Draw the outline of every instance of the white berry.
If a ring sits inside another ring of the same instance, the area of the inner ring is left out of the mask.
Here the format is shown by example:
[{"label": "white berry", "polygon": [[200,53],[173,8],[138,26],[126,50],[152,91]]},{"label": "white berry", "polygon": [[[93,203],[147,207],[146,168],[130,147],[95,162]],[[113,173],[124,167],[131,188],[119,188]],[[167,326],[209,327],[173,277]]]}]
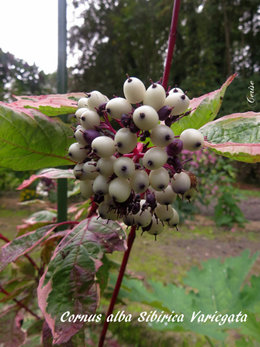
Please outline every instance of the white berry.
[{"label": "white berry", "polygon": [[129,77],[124,83],[123,87],[123,91],[126,98],[131,104],[134,104],[139,103],[143,101],[146,89],[142,81],[139,79],[135,77]]},{"label": "white berry", "polygon": [[99,136],[92,141],[91,146],[94,152],[100,157],[108,157],[112,156],[115,152],[116,150],[114,140],[107,136]]},{"label": "white berry", "polygon": [[204,137],[200,131],[195,129],[187,129],[183,131],[180,136],[180,139],[183,143],[183,148],[190,151],[194,151],[198,150],[203,147],[204,143]]},{"label": "white berry", "polygon": [[144,130],[149,130],[153,128],[158,124],[159,118],[157,113],[155,109],[150,106],[146,105],[136,108],[133,114],[133,120],[135,124],[139,129]]}]

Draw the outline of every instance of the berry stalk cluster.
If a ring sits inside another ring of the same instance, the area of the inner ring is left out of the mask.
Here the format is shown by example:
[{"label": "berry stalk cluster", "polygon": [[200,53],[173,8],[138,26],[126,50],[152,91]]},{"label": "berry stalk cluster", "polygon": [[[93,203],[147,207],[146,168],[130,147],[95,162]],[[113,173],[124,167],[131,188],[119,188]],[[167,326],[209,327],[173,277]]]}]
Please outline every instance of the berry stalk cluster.
[{"label": "berry stalk cluster", "polygon": [[180,88],[174,88],[166,91],[160,83],[153,83],[146,89],[142,81],[135,77],[127,77],[123,87],[124,97],[115,97],[109,100],[106,96],[98,91],[92,91],[78,101],[78,109],[75,114],[78,124],[73,135],[77,141],[69,147],[69,155],[76,163],[74,170],[75,177],[80,180],[80,188],[82,196],[86,199],[90,198],[97,206],[97,212],[101,218],[111,220],[122,220],[128,226],[135,226],[155,236],[163,231],[165,223],[172,227],[177,226],[179,219],[177,211],[171,206],[178,194],[187,199],[192,197],[197,184],[196,178],[191,172],[184,170],[180,155],[183,149],[194,151],[198,150],[203,146],[204,140],[203,136],[197,129],[185,129],[180,136],[175,136],[171,128],[172,123],[178,121],[181,117],[189,115],[189,98]]}]

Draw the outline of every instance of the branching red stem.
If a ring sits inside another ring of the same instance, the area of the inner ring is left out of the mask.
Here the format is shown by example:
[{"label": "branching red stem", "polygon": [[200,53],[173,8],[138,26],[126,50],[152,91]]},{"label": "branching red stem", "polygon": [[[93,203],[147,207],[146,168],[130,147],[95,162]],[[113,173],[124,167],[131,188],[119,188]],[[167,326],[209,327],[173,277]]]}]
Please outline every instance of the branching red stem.
[{"label": "branching red stem", "polygon": [[[25,305],[20,301],[14,298],[12,298],[12,299],[15,303],[22,308],[23,308],[32,315],[38,320],[42,319],[38,316],[38,315],[33,312]],[[10,293],[8,292],[0,285],[0,291],[5,294],[5,295],[10,296]]]},{"label": "branching red stem", "polygon": [[[33,259],[29,256],[30,255],[25,254],[24,255],[32,265],[37,271],[38,272],[40,273],[40,269]],[[4,236],[5,235],[0,234],[0,239],[1,239],[7,243],[11,242],[10,241],[9,239]]]},{"label": "branching red stem", "polygon": [[124,275],[128,260],[131,250],[136,234],[136,227],[132,225],[129,235],[128,234],[127,247],[128,247],[124,254],[124,255],[119,272],[119,273],[115,287],[113,293],[108,310],[106,316],[102,331],[101,333],[98,347],[103,347],[107,330],[109,325],[109,321],[108,323],[107,318],[110,314],[112,314],[121,285],[122,281]]},{"label": "branching red stem", "polygon": [[168,83],[168,82],[171,66],[174,49],[175,45],[177,28],[179,10],[180,8],[180,4],[181,0],[174,0],[174,3],[172,15],[172,19],[168,43],[168,48],[166,60],[163,77],[162,85],[165,89],[166,91]]}]

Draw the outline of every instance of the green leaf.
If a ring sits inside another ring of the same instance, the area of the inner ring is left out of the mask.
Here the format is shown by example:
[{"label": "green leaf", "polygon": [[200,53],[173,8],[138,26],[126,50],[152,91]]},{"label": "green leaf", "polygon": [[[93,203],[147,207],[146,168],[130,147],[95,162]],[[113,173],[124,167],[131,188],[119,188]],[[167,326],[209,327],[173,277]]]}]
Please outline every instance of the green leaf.
[{"label": "green leaf", "polygon": [[68,137],[73,135],[72,130],[66,125],[60,121],[56,120],[52,120],[41,114],[37,114],[30,116],[20,112],[16,112],[8,107],[0,105],[0,166],[6,167],[17,171],[41,169],[46,167],[67,165],[73,163],[67,156],[67,150],[73,139]]},{"label": "green leaf", "polygon": [[260,161],[260,113],[251,112],[232,114],[221,118],[205,125],[200,130],[204,136],[207,136],[207,141],[205,141],[205,146],[211,149],[218,154],[240,161],[251,163],[255,163]]},{"label": "green leaf", "polygon": [[175,135],[180,135],[182,131],[188,128],[192,128],[197,129],[201,128],[203,125],[211,121],[215,118],[218,113],[221,106],[224,95],[227,88],[236,76],[236,73],[228,78],[226,82],[222,85],[220,89],[214,91],[196,98],[192,99],[190,103],[190,109],[192,110],[191,114],[182,118],[171,126],[172,129]]},{"label": "green leaf", "polygon": [[239,328],[247,323],[237,322],[228,323],[227,321],[222,325],[217,322],[200,322],[196,319],[191,321],[193,312],[203,314],[205,319],[207,314],[214,315],[216,311],[224,317],[225,314],[236,316],[241,310],[244,315],[245,304],[253,309],[259,298],[258,292],[259,288],[253,288],[258,283],[256,280],[252,281],[252,287],[246,287],[241,292],[241,287],[258,255],[257,252],[253,257],[249,258],[249,251],[245,251],[238,257],[227,258],[223,263],[218,259],[210,259],[202,263],[202,268],[194,267],[189,271],[184,281],[186,288],[182,288],[170,283],[165,286],[162,282],[149,281],[149,291],[140,280],[124,279],[122,287],[119,294],[120,299],[127,299],[147,305],[149,305],[156,310],[158,315],[163,311],[168,314],[175,313],[184,315],[184,320],[181,322],[170,322],[166,324],[162,322],[149,322],[148,325],[158,330],[182,330],[191,331],[221,340],[226,338],[225,329]]},{"label": "green leaf", "polygon": [[260,343],[260,322],[256,320],[256,318],[254,314],[250,313],[248,313],[247,322],[242,326],[241,331],[242,334],[249,336],[253,338]]}]

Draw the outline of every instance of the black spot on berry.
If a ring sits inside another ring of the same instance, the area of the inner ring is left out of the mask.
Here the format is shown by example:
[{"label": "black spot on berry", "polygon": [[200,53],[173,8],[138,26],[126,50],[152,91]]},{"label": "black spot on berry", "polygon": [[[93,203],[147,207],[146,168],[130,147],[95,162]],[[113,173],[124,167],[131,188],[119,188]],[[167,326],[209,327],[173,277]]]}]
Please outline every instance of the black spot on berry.
[{"label": "black spot on berry", "polygon": [[196,148],[199,148],[201,146],[201,142],[197,142],[195,145]]},{"label": "black spot on berry", "polygon": [[153,165],[153,161],[151,160],[150,160],[147,162],[148,166],[152,166]]},{"label": "black spot on berry", "polygon": [[143,119],[145,118],[145,113],[140,113],[140,118]]},{"label": "black spot on berry", "polygon": [[163,184],[162,184],[157,187],[161,190],[165,189],[165,185]]},{"label": "black spot on berry", "polygon": [[165,137],[165,140],[168,141],[172,138],[171,137],[168,133]]},{"label": "black spot on berry", "polygon": [[127,167],[126,166],[122,166],[121,169],[121,171],[126,172],[127,171]]},{"label": "black spot on berry", "polygon": [[82,122],[83,121],[87,120],[86,119],[85,116],[81,117]]},{"label": "black spot on berry", "polygon": [[184,93],[181,97],[182,100],[185,100],[186,97]]},{"label": "black spot on berry", "polygon": [[120,142],[119,142],[116,144],[118,148],[121,148],[122,147],[122,143]]}]

